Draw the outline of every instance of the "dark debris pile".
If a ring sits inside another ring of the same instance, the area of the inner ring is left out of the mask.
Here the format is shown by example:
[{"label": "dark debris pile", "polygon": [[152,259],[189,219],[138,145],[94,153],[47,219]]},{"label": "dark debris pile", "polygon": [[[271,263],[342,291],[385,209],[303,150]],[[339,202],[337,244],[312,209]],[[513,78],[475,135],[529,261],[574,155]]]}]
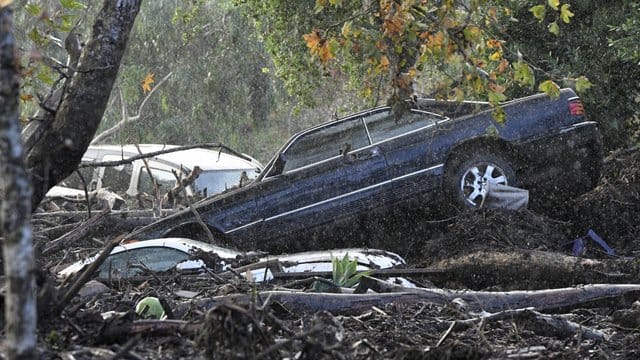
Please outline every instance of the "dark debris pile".
[{"label": "dark debris pile", "polygon": [[[208,359],[381,359],[487,359],[491,358],[624,359],[640,359],[640,306],[637,293],[614,304],[600,303],[547,315],[577,323],[603,335],[601,339],[593,339],[581,332],[552,330],[533,313],[524,312],[490,320],[480,320],[482,314],[470,312],[460,303],[441,305],[425,302],[397,303],[350,314],[331,314],[327,312],[293,312],[286,305],[260,298],[248,305],[220,304],[205,312],[183,305],[193,300],[205,300],[219,295],[253,294],[261,290],[281,289],[285,283],[255,285],[239,279],[222,281],[216,277],[189,279],[177,277],[149,278],[141,282],[121,282],[105,289],[75,297],[65,309],[62,316],[41,321],[39,339],[42,358],[85,359],[175,359],[179,358]],[[611,154],[605,162],[605,173],[598,187],[586,194],[543,214],[535,211],[511,212],[492,210],[463,212],[450,219],[426,224],[419,230],[401,238],[392,233],[393,241],[380,242],[391,244],[400,238],[410,246],[401,253],[413,267],[427,267],[439,261],[461,258],[470,254],[481,257],[483,252],[524,253],[534,251],[567,256],[571,254],[571,241],[593,229],[620,254],[630,256],[639,255],[640,215],[640,151],[634,150]],[[160,297],[169,308],[170,319],[161,325],[143,327],[133,311],[138,300],[147,296]],[[537,274],[521,284],[527,289],[538,288],[536,282],[546,274]],[[490,284],[478,281],[482,288],[494,291],[505,290],[504,284]],[[62,251],[48,258],[47,264],[62,262]],[[95,235],[82,246],[100,247]],[[296,291],[308,291],[309,284],[298,286]],[[597,253],[596,259],[604,261],[610,258]],[[616,280],[619,273],[602,274]]]}]

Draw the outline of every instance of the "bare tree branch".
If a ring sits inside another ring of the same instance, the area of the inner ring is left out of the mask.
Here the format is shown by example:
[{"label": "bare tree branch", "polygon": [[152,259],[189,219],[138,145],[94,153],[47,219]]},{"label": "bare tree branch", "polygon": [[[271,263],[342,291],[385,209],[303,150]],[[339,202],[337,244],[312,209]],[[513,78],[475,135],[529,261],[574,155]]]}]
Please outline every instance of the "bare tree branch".
[{"label": "bare tree branch", "polygon": [[139,107],[136,115],[132,116],[128,116],[128,112],[126,109],[126,102],[121,91],[120,95],[122,110],[122,120],[110,128],[102,132],[95,137],[91,142],[91,144],[96,144],[100,142],[108,137],[112,135],[129,124],[140,119],[142,111],[145,105],[151,96],[174,72],[169,72],[164,78],[157,83],[145,97]]}]

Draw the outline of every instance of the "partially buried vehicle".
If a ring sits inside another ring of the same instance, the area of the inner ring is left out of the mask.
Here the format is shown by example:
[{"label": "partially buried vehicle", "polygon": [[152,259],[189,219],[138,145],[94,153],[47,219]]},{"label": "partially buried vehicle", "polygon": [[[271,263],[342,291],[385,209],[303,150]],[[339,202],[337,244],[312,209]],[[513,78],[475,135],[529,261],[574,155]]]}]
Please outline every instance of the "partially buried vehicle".
[{"label": "partially buried vehicle", "polygon": [[[331,272],[334,259],[342,260],[345,256],[351,261],[355,261],[358,271],[385,269],[406,265],[404,259],[397,254],[383,250],[352,248],[323,251],[311,251],[280,255],[267,255],[255,252],[241,252],[185,238],[163,238],[121,244],[116,246],[97,269],[95,274],[99,279],[108,281],[133,278],[151,273],[160,273],[174,270],[186,274],[209,273],[220,273],[233,268],[236,273],[242,272],[246,279],[256,282],[268,281],[274,278],[274,272],[287,273],[320,272]],[[95,261],[99,255],[95,255],[67,266],[56,274],[60,277],[65,278],[76,274]],[[404,278],[393,278],[393,280],[408,284]]]},{"label": "partially buried vehicle", "polygon": [[296,134],[280,149],[253,183],[246,187],[204,200],[194,205],[200,219],[190,210],[180,212],[135,231],[128,237],[139,240],[182,235],[207,239],[201,220],[209,229],[217,242],[245,249],[261,249],[269,252],[332,247],[331,241],[322,245],[320,240],[349,236],[349,229],[363,218],[398,216],[398,209],[421,209],[435,207],[443,202],[461,208],[482,206],[489,186],[498,184],[558,193],[583,192],[595,186],[600,175],[601,141],[597,123],[586,118],[582,102],[571,89],[562,89],[557,97],[538,94],[500,104],[507,119],[504,123],[497,123],[492,114],[494,110],[487,102],[451,102],[422,99],[415,100],[411,110],[396,114],[388,107],[375,108],[317,126]]},{"label": "partially buried vehicle", "polygon": [[60,184],[49,191],[47,197],[84,195],[83,179],[90,191],[105,188],[123,195],[135,196],[139,193],[153,193],[154,187],[151,175],[163,192],[169,189],[176,183],[176,175],[186,177],[197,166],[200,171],[197,178],[186,190],[188,194],[204,196],[216,194],[240,185],[244,178],[246,182],[254,180],[262,169],[262,164],[247,154],[231,153],[201,148],[181,149],[175,145],[153,144],[141,144],[136,147],[135,145],[91,145],[84,155],[82,161],[85,165],[97,162],[117,162],[144,154],[161,153],[147,159],[147,165],[140,159],[114,166],[92,167],[79,168],[82,178],[75,173],[71,175]]}]

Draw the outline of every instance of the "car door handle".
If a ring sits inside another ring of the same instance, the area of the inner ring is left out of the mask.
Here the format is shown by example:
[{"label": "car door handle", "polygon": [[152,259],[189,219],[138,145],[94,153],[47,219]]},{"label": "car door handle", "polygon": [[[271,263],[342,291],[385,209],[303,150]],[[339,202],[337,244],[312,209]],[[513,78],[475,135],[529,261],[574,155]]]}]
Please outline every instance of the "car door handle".
[{"label": "car door handle", "polygon": [[369,149],[355,154],[355,158],[360,161],[367,160],[375,157],[380,156],[381,153],[379,148],[378,147],[374,147],[374,148]]}]

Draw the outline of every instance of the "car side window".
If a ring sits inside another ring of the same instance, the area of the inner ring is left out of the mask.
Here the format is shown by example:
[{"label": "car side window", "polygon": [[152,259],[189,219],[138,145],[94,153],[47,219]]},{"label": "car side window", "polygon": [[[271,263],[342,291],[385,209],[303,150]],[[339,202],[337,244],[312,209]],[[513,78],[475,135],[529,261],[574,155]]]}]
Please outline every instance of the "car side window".
[{"label": "car side window", "polygon": [[285,173],[292,170],[328,159],[340,155],[345,151],[349,151],[361,148],[370,145],[367,136],[361,117],[353,119],[324,127],[303,135],[296,140],[286,151],[284,155],[286,162],[284,168]]},{"label": "car side window", "polygon": [[422,128],[435,124],[435,123],[442,118],[435,114],[412,111],[405,114],[398,120],[394,114],[389,110],[375,113],[365,117],[365,123],[373,144],[377,143],[388,139],[397,136]]},{"label": "car side window", "polygon": [[108,187],[111,191],[118,192],[126,192],[129,187],[133,170],[133,165],[129,164],[119,165],[120,166],[105,167],[102,176],[101,183],[101,187],[106,188]]},{"label": "car side window", "polygon": [[[166,191],[172,188],[176,182],[176,178],[171,171],[150,167],[149,168],[151,174],[156,181],[161,191]],[[139,192],[153,193],[154,187],[146,167],[142,167],[140,170],[139,179],[139,183],[137,188]]]},{"label": "car side window", "polygon": [[91,183],[93,179],[93,175],[94,169],[90,167],[83,167],[85,168],[80,168],[62,181],[59,185],[71,188],[83,190],[84,186],[83,182],[77,172],[80,172],[88,189],[88,190],[92,190],[91,187]]},{"label": "car side window", "polygon": [[103,278],[114,277],[129,277],[143,274],[146,269],[156,272],[169,270],[175,267],[179,263],[189,259],[190,255],[184,252],[175,249],[163,247],[150,247],[130,250],[108,256],[104,263],[99,267],[99,277]]}]

